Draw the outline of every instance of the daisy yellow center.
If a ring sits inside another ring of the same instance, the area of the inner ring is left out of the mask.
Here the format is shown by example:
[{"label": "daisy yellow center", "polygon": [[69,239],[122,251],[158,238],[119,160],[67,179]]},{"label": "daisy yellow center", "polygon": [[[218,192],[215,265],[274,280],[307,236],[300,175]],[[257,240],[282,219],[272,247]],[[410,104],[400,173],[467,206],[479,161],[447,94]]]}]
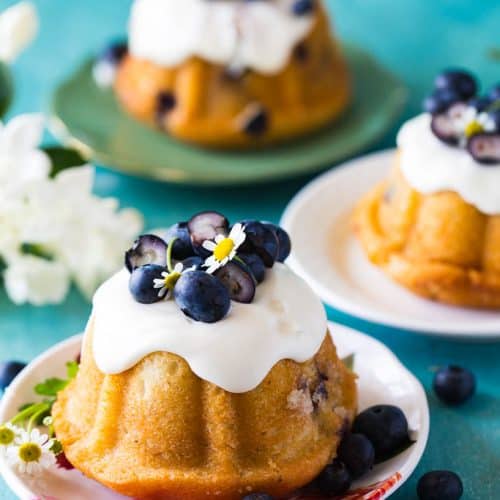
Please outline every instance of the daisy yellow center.
[{"label": "daisy yellow center", "polygon": [[484,128],[483,127],[478,121],[474,120],[467,124],[467,125],[465,129],[465,133],[466,137],[470,137],[477,134],[484,132]]},{"label": "daisy yellow center", "polygon": [[5,446],[9,445],[14,441],[15,437],[15,435],[13,431],[7,427],[3,426],[4,427],[0,427],[0,445],[4,445]]},{"label": "daisy yellow center", "polygon": [[213,254],[215,258],[219,261],[223,261],[225,259],[229,257],[235,246],[234,241],[230,238],[226,238],[219,242],[214,250]]},{"label": "daisy yellow center", "polygon": [[181,276],[181,274],[175,271],[174,271],[170,273],[169,273],[167,277],[165,279],[165,287],[168,289],[173,289],[175,285]]},{"label": "daisy yellow center", "polygon": [[18,452],[19,456],[21,460],[28,463],[31,462],[38,462],[41,457],[42,453],[41,447],[35,443],[26,443],[21,445]]}]

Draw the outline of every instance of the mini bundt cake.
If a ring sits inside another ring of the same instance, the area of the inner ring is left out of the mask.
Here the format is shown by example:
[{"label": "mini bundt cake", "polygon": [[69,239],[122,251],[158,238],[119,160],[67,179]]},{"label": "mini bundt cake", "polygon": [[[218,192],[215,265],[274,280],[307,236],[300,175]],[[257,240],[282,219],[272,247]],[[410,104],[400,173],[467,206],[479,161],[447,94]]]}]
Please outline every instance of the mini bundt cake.
[{"label": "mini bundt cake", "polygon": [[133,116],[181,140],[209,147],[235,148],[267,145],[306,134],[324,126],[339,116],[346,107],[350,97],[350,81],[347,67],[338,45],[332,38],[327,14],[320,1],[273,0],[246,2],[242,0],[161,0],[136,0],[132,10],[129,38],[129,52],[119,65],[114,86],[119,102]]},{"label": "mini bundt cake", "polygon": [[[370,260],[395,280],[421,296],[453,305],[483,308],[500,308],[500,149],[499,120],[495,123],[495,111],[489,112],[487,107],[479,112],[472,101],[465,104],[462,100],[435,112],[422,114],[404,125],[398,136],[399,151],[394,168],[389,176],[360,202],[355,214],[355,228],[363,248]],[[493,97],[489,100],[490,106],[497,101]]]},{"label": "mini bundt cake", "polygon": [[[70,462],[89,477],[122,494],[139,499],[206,499],[237,500],[252,492],[264,491],[280,498],[313,480],[336,454],[337,445],[355,417],[357,398],[354,374],[339,359],[330,336],[323,307],[305,283],[282,264],[273,260],[287,258],[290,240],[279,227],[255,222],[234,225],[232,230],[213,214],[200,214],[204,222],[189,223],[191,240],[186,225],[176,225],[167,237],[168,245],[153,235],[141,237],[127,254],[127,267],[102,286],[95,295],[93,312],[85,334],[79,374],[59,396],[53,410],[54,429]],[[206,237],[211,241],[212,257],[205,255],[207,265],[215,268],[214,259],[221,265],[212,275],[193,264],[198,257],[188,255]],[[188,259],[171,267],[167,254]],[[208,217],[215,221],[207,233]],[[238,261],[249,262],[249,268]]]}]

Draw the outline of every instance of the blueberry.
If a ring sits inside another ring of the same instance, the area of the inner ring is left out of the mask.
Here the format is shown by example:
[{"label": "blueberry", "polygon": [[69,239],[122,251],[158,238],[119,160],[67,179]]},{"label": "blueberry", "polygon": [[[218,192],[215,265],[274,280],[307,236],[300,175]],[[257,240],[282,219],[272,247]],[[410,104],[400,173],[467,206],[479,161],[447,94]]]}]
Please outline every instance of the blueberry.
[{"label": "blueberry", "polygon": [[279,244],[276,234],[262,223],[258,221],[242,221],[246,235],[246,240],[240,248],[242,253],[256,253],[263,261],[266,267],[272,267],[278,256]]},{"label": "blueberry", "polygon": [[271,223],[265,223],[266,227],[273,231],[277,238],[279,244],[277,260],[279,262],[284,262],[288,257],[291,251],[291,241],[289,236],[287,232],[281,227]]},{"label": "blueberry", "polygon": [[190,269],[194,267],[195,269],[193,270],[201,270],[203,266],[204,262],[204,259],[198,256],[194,256],[184,259],[182,262],[184,269]]},{"label": "blueberry", "polygon": [[129,282],[129,290],[136,301],[145,304],[151,304],[162,300],[159,294],[159,289],[154,287],[154,280],[162,278],[162,273],[166,271],[166,268],[162,266],[154,264],[149,264],[136,268],[131,274]]},{"label": "blueberry", "polygon": [[294,15],[299,16],[305,15],[311,13],[314,9],[314,1],[312,0],[296,0],[292,6],[292,10]]},{"label": "blueberry", "polygon": [[243,128],[244,132],[248,135],[255,136],[259,136],[266,132],[268,128],[269,122],[269,117],[267,112],[263,107],[258,106],[248,117],[244,123]]},{"label": "blueberry", "polygon": [[481,112],[485,110],[491,105],[492,101],[488,96],[483,96],[479,97],[476,97],[471,99],[468,103],[469,106],[474,108],[479,112]]},{"label": "blueberry", "polygon": [[351,485],[352,480],[348,470],[344,463],[339,460],[334,460],[331,464],[326,466],[317,478],[316,483],[321,493],[325,495],[341,495],[347,492]]},{"label": "blueberry", "polygon": [[435,391],[438,397],[444,402],[450,405],[458,405],[463,403],[471,397],[475,393],[476,387],[476,379],[473,373],[468,370],[458,366],[452,365],[440,369],[436,374],[434,378],[433,385]]},{"label": "blueberry", "polygon": [[273,497],[267,494],[263,493],[253,493],[248,495],[247,495],[241,500],[273,500]]},{"label": "blueberry", "polygon": [[156,117],[160,125],[165,115],[174,109],[176,105],[176,99],[173,93],[167,91],[163,91],[158,94],[156,98]]},{"label": "blueberry", "polygon": [[202,257],[206,257],[211,253],[202,247],[203,242],[207,240],[212,240],[219,234],[228,234],[229,230],[229,221],[221,214],[214,211],[207,211],[196,214],[192,217],[188,223],[188,227],[194,252]]},{"label": "blueberry", "polygon": [[497,165],[500,161],[500,134],[496,133],[480,133],[482,134],[477,134],[469,138],[467,145],[468,151],[477,162],[487,165]]},{"label": "blueberry", "polygon": [[168,229],[165,236],[165,240],[167,244],[173,239],[177,238],[173,245],[172,252],[172,258],[175,260],[183,260],[194,255],[194,251],[192,246],[190,233],[189,232],[187,223],[184,222],[175,224]]},{"label": "blueberry", "polygon": [[489,118],[494,122],[496,132],[500,132],[500,109],[496,109],[488,113]]},{"label": "blueberry", "polygon": [[15,361],[0,362],[0,389],[5,390],[11,383],[18,374],[25,368],[26,364],[21,362]]},{"label": "blueberry", "polygon": [[353,479],[359,478],[368,472],[373,466],[375,458],[375,452],[372,444],[363,434],[348,434],[342,440],[338,449],[338,457],[347,467]]},{"label": "blueberry", "polygon": [[128,51],[128,45],[126,41],[117,41],[110,44],[104,49],[99,58],[100,60],[105,61],[114,65],[118,65],[123,59],[126,55]]},{"label": "blueberry", "polygon": [[492,101],[500,100],[500,83],[498,83],[490,89],[488,96]]},{"label": "blueberry", "polygon": [[365,410],[356,417],[353,424],[352,432],[362,434],[367,437],[374,447],[376,461],[383,461],[393,456],[402,449],[409,443],[407,419],[402,411],[397,407],[389,405],[376,405]]},{"label": "blueberry", "polygon": [[229,292],[230,298],[235,301],[243,303],[251,303],[255,297],[256,287],[255,281],[250,269],[245,265],[232,261],[216,271],[215,276],[222,282]]},{"label": "blueberry", "polygon": [[464,99],[468,99],[477,94],[477,83],[475,77],[470,72],[460,69],[448,69],[439,74],[436,78],[434,83],[436,89],[447,89],[455,91]]},{"label": "blueberry", "polygon": [[423,105],[424,110],[429,113],[434,114],[440,113],[447,110],[453,103],[461,101],[462,100],[462,96],[455,91],[451,89],[438,89],[440,90],[435,90],[432,94],[425,98]]},{"label": "blueberry", "polygon": [[261,283],[265,280],[266,269],[264,264],[261,258],[256,254],[240,254],[239,256],[245,263],[250,269],[257,283]]},{"label": "blueberry", "polygon": [[457,500],[461,498],[463,494],[463,486],[460,477],[456,474],[450,471],[432,471],[423,475],[418,482],[417,487],[417,494],[420,500]]},{"label": "blueberry", "polygon": [[230,298],[228,290],[218,278],[203,271],[194,271],[183,274],[177,283],[174,289],[174,297],[178,305],[184,314],[194,320],[209,323],[213,323],[220,320],[226,316],[230,308]]},{"label": "blueberry", "polygon": [[167,246],[164,240],[154,235],[143,235],[137,239],[131,249],[128,250],[125,255],[125,264],[130,273],[139,267],[149,264],[166,265],[166,258]]}]

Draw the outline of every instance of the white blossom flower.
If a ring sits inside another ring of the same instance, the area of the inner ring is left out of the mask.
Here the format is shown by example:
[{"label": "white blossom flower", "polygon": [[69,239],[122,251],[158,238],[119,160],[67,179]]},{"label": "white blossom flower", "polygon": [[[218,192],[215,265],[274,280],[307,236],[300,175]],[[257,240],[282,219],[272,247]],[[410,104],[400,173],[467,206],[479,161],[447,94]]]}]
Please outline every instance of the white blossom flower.
[{"label": "white blossom flower", "polygon": [[[142,218],[138,212],[132,209],[120,210],[118,201],[112,198],[101,198],[93,194],[94,170],[90,165],[63,170],[54,178],[50,177],[51,164],[47,155],[38,148],[43,132],[43,117],[39,115],[26,115],[15,118],[0,130],[0,260],[5,264],[4,283],[9,297],[18,305],[26,302],[38,305],[61,302],[67,294],[72,281],[86,297],[90,298],[98,286],[123,265],[123,253],[142,228]],[[26,246],[39,249],[48,256],[25,251]]]},{"label": "white blossom flower", "polygon": [[0,60],[9,63],[14,61],[17,57],[32,41],[36,37],[39,27],[39,22],[36,9],[32,3],[23,1],[7,9],[0,14]]},{"label": "white blossom flower", "polygon": [[68,292],[70,284],[70,276],[66,268],[62,263],[55,261],[51,261],[41,258],[29,255],[21,255],[16,259],[9,263],[4,275],[5,287],[8,295],[15,304],[19,304],[30,303],[34,305],[55,304],[61,302]]},{"label": "white blossom flower", "polygon": [[21,436],[16,440],[15,445],[8,448],[6,458],[9,465],[13,466],[22,474],[35,475],[55,465],[56,461],[55,455],[51,450],[54,440],[49,438],[47,434],[41,434],[37,428],[30,431],[22,431]]},{"label": "white blossom flower", "polygon": [[212,252],[212,255],[205,260],[204,267],[207,267],[207,273],[211,274],[234,258],[239,247],[244,243],[246,236],[243,226],[239,222],[232,227],[229,236],[221,235],[217,235],[214,241],[206,240],[203,244],[204,248]]},{"label": "white blossom flower", "polygon": [[46,179],[50,173],[51,165],[49,157],[38,148],[43,135],[45,120],[42,114],[25,114],[14,118],[6,125],[0,124],[0,193],[10,191],[28,182]]},{"label": "white blossom flower", "polygon": [[168,299],[170,297],[175,285],[181,276],[183,274],[194,270],[195,266],[185,269],[184,268],[183,264],[179,262],[176,264],[171,272],[166,271],[161,273],[161,278],[154,279],[154,288],[159,289],[158,296],[162,298]]}]

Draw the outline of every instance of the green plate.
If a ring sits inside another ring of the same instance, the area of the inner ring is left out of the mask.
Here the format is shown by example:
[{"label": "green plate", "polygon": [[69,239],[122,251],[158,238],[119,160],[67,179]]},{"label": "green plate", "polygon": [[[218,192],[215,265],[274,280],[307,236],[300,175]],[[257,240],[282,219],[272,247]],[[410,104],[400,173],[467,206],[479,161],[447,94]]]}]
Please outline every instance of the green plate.
[{"label": "green plate", "polygon": [[181,143],[136,121],[121,110],[111,90],[101,90],[95,84],[92,75],[92,61],[88,61],[56,89],[52,100],[53,132],[65,143],[77,148],[95,162],[123,172],[170,182],[212,185],[254,183],[315,172],[358,152],[372,143],[384,133],[398,116],[406,100],[407,91],[398,79],[382,67],[371,56],[357,48],[348,45],[345,50],[355,81],[355,95],[353,103],[338,122],[320,132],[289,144],[253,151],[225,151],[204,149]]},{"label": "green plate", "polygon": [[5,114],[12,100],[13,94],[13,84],[11,74],[9,68],[4,64],[0,61],[0,118]]}]

